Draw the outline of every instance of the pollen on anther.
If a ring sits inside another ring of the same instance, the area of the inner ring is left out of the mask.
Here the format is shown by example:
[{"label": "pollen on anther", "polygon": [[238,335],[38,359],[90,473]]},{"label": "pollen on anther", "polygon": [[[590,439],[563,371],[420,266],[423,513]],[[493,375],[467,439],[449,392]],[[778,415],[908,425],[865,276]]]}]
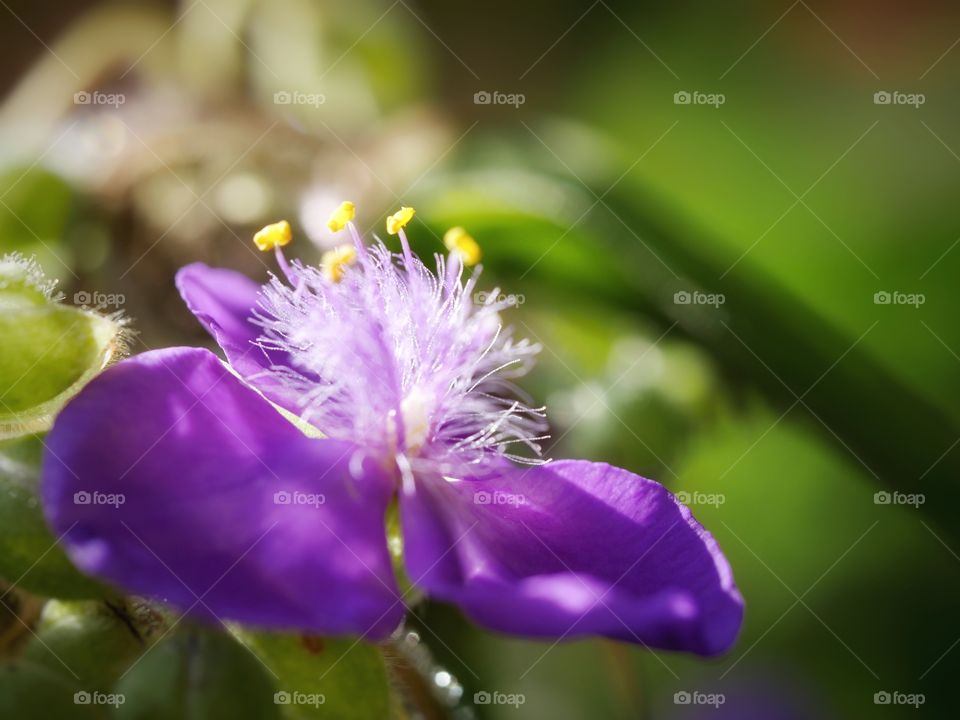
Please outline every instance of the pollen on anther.
[{"label": "pollen on anther", "polygon": [[401,207],[399,211],[390,216],[386,220],[386,229],[389,234],[394,235],[407,225],[414,215],[416,211],[411,207]]},{"label": "pollen on anther", "polygon": [[335,233],[343,229],[355,216],[356,209],[354,203],[349,201],[343,201],[331,215],[328,221],[327,225],[330,230]]},{"label": "pollen on anther", "polygon": [[322,255],[321,262],[321,266],[326,277],[331,281],[336,283],[341,281],[346,267],[353,264],[357,258],[357,250],[353,245],[343,244],[326,252]]},{"label": "pollen on anther", "polygon": [[481,248],[474,238],[466,232],[464,228],[458,226],[450,229],[444,234],[443,241],[448,250],[457,254],[465,266],[472,266],[477,264],[480,260],[482,256]]},{"label": "pollen on anther", "polygon": [[277,247],[282,247],[288,244],[292,238],[292,233],[290,225],[285,219],[278,222],[270,224],[264,227],[255,234],[253,240],[257,248],[262,251],[268,251]]}]

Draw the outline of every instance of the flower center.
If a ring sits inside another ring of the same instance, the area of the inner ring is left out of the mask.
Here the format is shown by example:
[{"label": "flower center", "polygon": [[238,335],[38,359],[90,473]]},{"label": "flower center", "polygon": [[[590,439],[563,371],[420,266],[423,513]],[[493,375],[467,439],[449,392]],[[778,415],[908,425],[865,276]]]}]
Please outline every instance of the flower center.
[{"label": "flower center", "polygon": [[479,267],[464,279],[466,267],[480,259],[479,245],[461,228],[454,228],[445,239],[450,255],[437,257],[435,273],[413,254],[403,229],[413,216],[413,210],[406,207],[389,219],[388,232],[400,235],[402,254],[393,253],[381,241],[364,246],[352,223],[353,206],[345,203],[331,219],[330,229],[350,228],[354,244],[326,254],[320,268],[286,262],[278,244],[272,244],[286,280],[276,276],[264,287],[254,321],[263,328],[259,343],[264,349],[286,352],[290,364],[271,371],[301,399],[300,416],[327,436],[360,444],[389,461],[400,454],[414,465],[428,463],[437,471],[502,456],[528,463],[540,460],[513,454],[515,444],[523,444],[537,457],[546,423],[542,411],[510,397],[517,392],[511,381],[527,371],[540,347],[525,340],[516,340],[500,320],[500,313],[512,304],[497,292],[474,294]]},{"label": "flower center", "polygon": [[430,399],[426,393],[417,386],[405,396],[401,403],[401,419],[404,431],[404,452],[410,455],[417,455],[427,442],[430,429]]}]

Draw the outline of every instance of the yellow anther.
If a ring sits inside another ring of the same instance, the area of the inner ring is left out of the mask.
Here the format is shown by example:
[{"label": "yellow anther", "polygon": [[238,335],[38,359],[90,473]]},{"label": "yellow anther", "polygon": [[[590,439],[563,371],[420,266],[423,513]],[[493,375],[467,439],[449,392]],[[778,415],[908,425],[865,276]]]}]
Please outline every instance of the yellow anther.
[{"label": "yellow anther", "polygon": [[327,225],[330,230],[335,233],[343,229],[355,216],[356,209],[354,203],[349,201],[343,201],[331,215],[328,221]]},{"label": "yellow anther", "polygon": [[458,226],[450,229],[446,232],[443,239],[444,243],[448,250],[457,254],[465,266],[472,266],[477,264],[480,260],[482,256],[481,248],[474,238],[466,232],[464,228]]},{"label": "yellow anther", "polygon": [[349,244],[345,244],[336,247],[324,253],[321,259],[321,266],[326,277],[333,282],[339,282],[343,278],[344,268],[355,263],[357,256],[357,250],[355,246]]},{"label": "yellow anther", "polygon": [[292,237],[291,227],[287,221],[283,220],[278,222],[267,225],[255,234],[253,240],[257,248],[262,251],[268,251],[276,247],[281,247],[286,245],[291,241]]},{"label": "yellow anther", "polygon": [[386,219],[386,229],[389,234],[394,235],[398,233],[400,229],[404,228],[414,216],[415,210],[410,207],[401,207],[401,209]]}]

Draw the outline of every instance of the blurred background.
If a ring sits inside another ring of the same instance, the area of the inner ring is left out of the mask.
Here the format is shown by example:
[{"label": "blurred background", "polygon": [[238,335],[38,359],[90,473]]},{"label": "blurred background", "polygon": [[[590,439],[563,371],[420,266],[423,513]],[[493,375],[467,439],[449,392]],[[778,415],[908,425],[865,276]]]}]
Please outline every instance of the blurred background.
[{"label": "blurred background", "polygon": [[[526,388],[548,405],[554,441],[549,455],[607,460],[663,482],[688,502],[728,555],[748,607],[742,638],[727,657],[710,662],[604,641],[531,643],[481,632],[448,607],[426,604],[413,623],[483,718],[782,718],[943,717],[957,704],[953,680],[960,671],[960,534],[957,523],[960,494],[960,203],[960,8],[949,2],[782,0],[654,4],[623,0],[454,3],[437,0],[186,0],[182,3],[2,0],[0,10],[0,249],[34,254],[73,302],[124,311],[137,331],[131,351],[209,341],[174,292],[173,272],[197,259],[265,277],[269,267],[249,242],[253,230],[285,216],[296,226],[295,256],[313,260],[334,241],[323,223],[341,198],[357,202],[361,227],[379,232],[385,214],[406,203],[419,210],[410,234],[421,255],[440,250],[443,230],[463,224],[484,247],[485,284],[518,297],[513,322],[545,347]],[[514,704],[483,704],[484,693],[515,695]]]}]

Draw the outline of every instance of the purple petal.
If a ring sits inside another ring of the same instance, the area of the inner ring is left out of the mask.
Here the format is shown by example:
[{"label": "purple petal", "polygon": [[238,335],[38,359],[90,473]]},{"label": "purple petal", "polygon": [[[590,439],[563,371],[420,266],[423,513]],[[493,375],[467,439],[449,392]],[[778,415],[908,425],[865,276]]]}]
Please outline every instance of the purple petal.
[{"label": "purple petal", "polygon": [[566,638],[597,634],[666,649],[713,655],[724,652],[734,641],[742,621],[743,605],[729,566],[713,538],[695,520],[688,509],[658,483],[605,464],[580,461],[561,461],[529,469],[510,468],[500,475],[482,480],[445,481],[434,477],[419,482],[414,492],[400,499],[406,559],[411,579],[434,597],[456,603],[477,623],[499,631],[530,636]]},{"label": "purple petal", "polygon": [[231,365],[242,377],[272,400],[287,409],[299,414],[295,398],[269,368],[289,366],[289,355],[281,351],[264,349],[257,343],[262,329],[252,322],[253,311],[257,304],[261,286],[243,274],[228,269],[212,268],[202,263],[194,263],[180,269],[176,276],[176,285],[188,308],[222,348]]},{"label": "purple petal", "polygon": [[197,615],[273,628],[385,636],[403,617],[385,541],[384,514],[392,492],[388,477],[349,443],[307,438],[205,349],[176,348],[146,353],[111,367],[92,382],[61,412],[47,440],[42,490],[47,519],[79,568],[134,593],[156,597]]}]

